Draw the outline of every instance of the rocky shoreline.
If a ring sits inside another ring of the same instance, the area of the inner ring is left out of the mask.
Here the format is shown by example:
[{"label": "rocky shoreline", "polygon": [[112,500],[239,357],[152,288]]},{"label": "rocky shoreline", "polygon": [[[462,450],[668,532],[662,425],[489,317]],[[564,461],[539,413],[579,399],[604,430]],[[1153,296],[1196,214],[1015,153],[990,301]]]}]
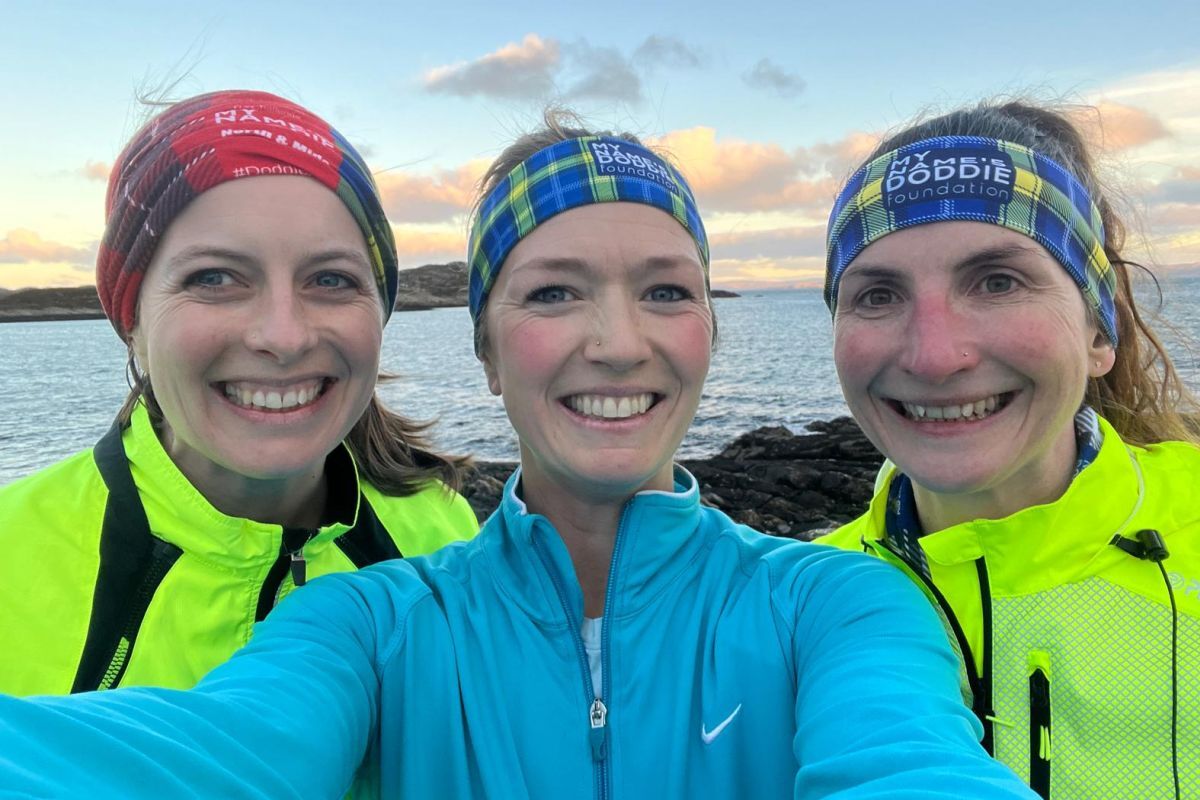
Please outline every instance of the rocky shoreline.
[{"label": "rocky shoreline", "polygon": [[[797,434],[784,427],[763,427],[740,436],[718,454],[708,459],[680,461],[699,480],[703,501],[729,514],[733,519],[767,533],[806,540],[857,517],[866,509],[882,457],[850,417],[810,423],[806,433]],[[463,492],[482,521],[497,505],[504,482],[516,464],[501,462],[478,462]]]}]

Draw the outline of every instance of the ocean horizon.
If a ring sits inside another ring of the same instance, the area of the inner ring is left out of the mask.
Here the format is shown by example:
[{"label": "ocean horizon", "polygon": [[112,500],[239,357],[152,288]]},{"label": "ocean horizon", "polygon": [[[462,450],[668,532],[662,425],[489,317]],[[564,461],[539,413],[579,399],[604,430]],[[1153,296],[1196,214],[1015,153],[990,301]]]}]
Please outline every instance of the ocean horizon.
[{"label": "ocean horizon", "polygon": [[[739,297],[714,300],[720,335],[696,418],[680,449],[680,459],[712,456],[739,435],[764,425],[782,425],[798,433],[810,422],[847,414],[832,361],[832,325],[819,288],[781,290],[742,290]],[[10,414],[0,430],[0,486],[94,444],[110,425],[126,394],[125,348],[106,320],[0,323],[0,401]],[[518,444],[505,416],[501,399],[491,395],[473,351],[470,316],[464,307],[395,313],[384,332],[381,369],[397,377],[380,385],[379,394],[390,407],[413,419],[433,422],[428,434],[438,449],[491,461],[516,461]],[[1159,316],[1173,328],[1161,331],[1187,385],[1200,392],[1200,273],[1174,271],[1160,276],[1165,300]]]}]

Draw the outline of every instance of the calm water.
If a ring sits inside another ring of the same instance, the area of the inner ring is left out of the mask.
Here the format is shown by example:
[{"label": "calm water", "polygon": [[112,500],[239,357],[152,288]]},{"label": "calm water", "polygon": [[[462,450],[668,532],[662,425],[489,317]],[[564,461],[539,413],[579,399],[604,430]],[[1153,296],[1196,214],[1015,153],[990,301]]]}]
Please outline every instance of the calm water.
[{"label": "calm water", "polygon": [[[680,452],[687,457],[712,454],[737,435],[760,425],[785,425],[797,431],[809,422],[846,413],[832,364],[830,320],[818,289],[747,294],[741,298],[716,300],[721,339],[695,422]],[[124,349],[106,321],[0,324],[0,404],[6,419],[0,430],[0,486],[93,443],[109,426],[127,390],[124,380]],[[465,308],[398,313],[386,328],[382,365],[400,378],[380,388],[386,402],[413,418],[438,420],[432,436],[441,449],[473,453],[486,460],[515,460],[518,449],[499,399],[490,395],[472,350],[470,320]],[[1200,341],[1200,274],[1177,275],[1164,282],[1164,317],[1191,339]],[[1189,385],[1200,391],[1200,350],[1181,346],[1179,337],[1172,337],[1171,348]]]}]

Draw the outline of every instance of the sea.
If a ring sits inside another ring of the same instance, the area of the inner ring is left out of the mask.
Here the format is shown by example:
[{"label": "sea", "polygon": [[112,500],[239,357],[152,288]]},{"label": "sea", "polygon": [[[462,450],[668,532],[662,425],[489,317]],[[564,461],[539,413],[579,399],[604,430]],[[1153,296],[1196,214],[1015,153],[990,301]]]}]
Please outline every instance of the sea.
[{"label": "sea", "polygon": [[[745,291],[740,297],[716,299],[719,340],[698,412],[678,455],[685,458],[712,456],[742,433],[763,425],[782,425],[799,432],[809,423],[848,413],[840,392],[831,356],[831,321],[819,288],[784,291]],[[108,429],[126,394],[125,349],[107,321],[0,323],[0,486],[91,445]],[[387,404],[410,418],[432,422],[429,435],[442,451],[473,454],[483,460],[517,460],[518,448],[499,398],[490,394],[472,348],[471,323],[465,307],[396,313],[385,329],[381,367],[397,377],[382,384],[379,391]],[[1186,383],[1200,393],[1200,272],[1169,272],[1162,278],[1162,304],[1148,286],[1139,289],[1143,305],[1149,308]]]}]

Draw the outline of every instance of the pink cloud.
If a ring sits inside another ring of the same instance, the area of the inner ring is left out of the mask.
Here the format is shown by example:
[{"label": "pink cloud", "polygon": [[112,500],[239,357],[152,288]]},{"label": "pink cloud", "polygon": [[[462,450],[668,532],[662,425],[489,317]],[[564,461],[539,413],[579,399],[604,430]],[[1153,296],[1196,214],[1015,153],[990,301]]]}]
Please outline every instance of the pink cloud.
[{"label": "pink cloud", "polygon": [[875,137],[856,132],[838,141],[788,151],[778,144],[735,140],[718,140],[713,128],[697,127],[667,134],[656,142],[674,158],[691,183],[703,209],[722,211],[756,211],[806,209],[822,213],[831,205],[845,175],[875,143]]},{"label": "pink cloud", "polygon": [[520,43],[510,43],[473,61],[436,67],[424,73],[423,84],[427,91],[466,97],[480,95],[516,99],[541,97],[550,93],[554,85],[554,76],[560,67],[559,44],[555,41],[530,33],[525,36]]},{"label": "pink cloud", "polygon": [[386,213],[395,222],[430,222],[445,221],[466,213],[474,200],[476,185],[487,165],[487,161],[477,160],[456,168],[440,170],[431,175],[414,174],[397,171],[376,176]]},{"label": "pink cloud", "polygon": [[465,259],[466,245],[466,232],[417,230],[400,226],[393,226],[399,259],[402,267],[461,260]]},{"label": "pink cloud", "polygon": [[1171,136],[1170,132],[1160,118],[1151,112],[1132,106],[1103,100],[1096,103],[1094,108],[1083,108],[1074,112],[1071,116],[1087,137],[1100,148],[1111,151],[1119,151],[1138,147]]},{"label": "pink cloud", "polygon": [[85,164],[79,171],[84,178],[95,181],[107,182],[112,165],[102,162],[98,162],[89,160]]},{"label": "pink cloud", "polygon": [[46,240],[30,229],[11,229],[0,241],[0,263],[62,263],[88,265],[94,260],[94,251],[88,248],[79,248]]}]

